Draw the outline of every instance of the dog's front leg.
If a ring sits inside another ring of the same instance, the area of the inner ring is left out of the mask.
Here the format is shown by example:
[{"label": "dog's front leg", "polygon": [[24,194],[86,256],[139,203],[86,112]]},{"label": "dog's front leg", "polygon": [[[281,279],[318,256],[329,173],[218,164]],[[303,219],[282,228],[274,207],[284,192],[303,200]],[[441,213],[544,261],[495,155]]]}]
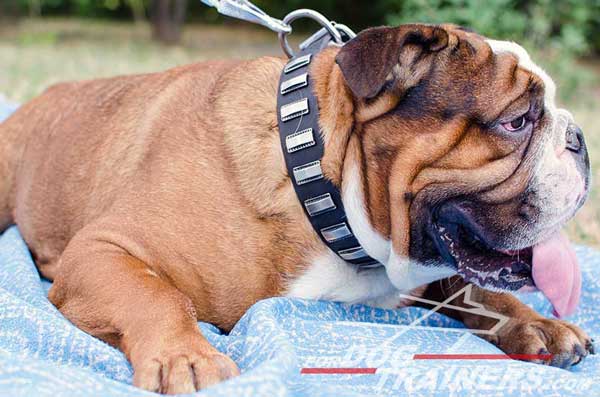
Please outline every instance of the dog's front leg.
[{"label": "dog's front leg", "polygon": [[239,370],[233,361],[213,348],[201,334],[198,328],[195,310],[190,299],[153,271],[143,262],[130,255],[116,243],[88,236],[82,231],[70,242],[60,260],[58,273],[48,297],[70,321],[85,331],[118,347],[126,354],[134,369],[134,385],[148,390],[171,394],[190,393],[238,374]]},{"label": "dog's front leg", "polygon": [[[566,368],[578,363],[590,353],[594,353],[593,343],[589,336],[577,326],[561,320],[545,318],[510,294],[491,292],[472,285],[471,294],[471,301],[483,304],[485,308],[493,312],[509,317],[509,321],[493,335],[480,335],[485,339],[493,343],[506,353],[532,361],[559,367]],[[460,277],[455,277],[430,284],[423,297],[440,302],[444,301],[465,287],[466,283]],[[456,310],[441,309],[441,312],[462,321],[468,328],[480,330],[490,330],[498,321],[489,317]],[[461,293],[450,304],[466,308],[472,307],[464,303],[464,297]]]}]

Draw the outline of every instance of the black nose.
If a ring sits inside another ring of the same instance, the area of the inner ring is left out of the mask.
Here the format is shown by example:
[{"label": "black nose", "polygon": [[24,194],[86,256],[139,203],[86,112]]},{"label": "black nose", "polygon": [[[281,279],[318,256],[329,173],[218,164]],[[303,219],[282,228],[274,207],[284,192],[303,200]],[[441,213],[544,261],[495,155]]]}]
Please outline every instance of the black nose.
[{"label": "black nose", "polygon": [[583,139],[583,133],[581,129],[577,125],[570,123],[567,128],[566,133],[566,148],[576,153],[577,153],[581,150]]},{"label": "black nose", "polygon": [[573,123],[569,123],[566,132],[566,148],[573,153],[577,168],[580,173],[584,178],[585,182],[586,191],[587,193],[590,181],[590,161],[584,136],[582,131],[578,126]]}]

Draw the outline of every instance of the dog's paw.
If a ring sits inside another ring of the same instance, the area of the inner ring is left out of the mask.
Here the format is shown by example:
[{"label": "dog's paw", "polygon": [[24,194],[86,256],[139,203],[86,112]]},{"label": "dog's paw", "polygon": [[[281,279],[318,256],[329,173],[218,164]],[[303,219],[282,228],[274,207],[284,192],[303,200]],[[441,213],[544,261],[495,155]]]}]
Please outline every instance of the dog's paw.
[{"label": "dog's paw", "polygon": [[236,364],[227,356],[219,352],[207,343],[202,337],[198,336],[197,341],[192,338],[186,343],[180,340],[174,341],[169,345],[156,349],[151,349],[137,356],[132,362],[134,370],[134,378],[133,382],[135,386],[151,391],[166,394],[179,394],[192,393],[230,378],[239,375],[239,370]]},{"label": "dog's paw", "polygon": [[579,363],[589,354],[595,353],[592,339],[580,328],[567,322],[554,319],[538,319],[527,321],[519,320],[515,323],[508,323],[509,330],[499,336],[498,346],[507,353],[526,360],[562,368],[568,368]]}]

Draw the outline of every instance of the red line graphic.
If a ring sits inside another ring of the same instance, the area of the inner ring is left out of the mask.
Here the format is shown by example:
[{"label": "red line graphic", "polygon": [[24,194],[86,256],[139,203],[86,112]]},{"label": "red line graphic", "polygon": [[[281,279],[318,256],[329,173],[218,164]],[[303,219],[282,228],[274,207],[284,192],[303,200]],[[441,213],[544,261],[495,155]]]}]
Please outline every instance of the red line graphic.
[{"label": "red line graphic", "polygon": [[509,359],[526,360],[548,360],[552,359],[552,354],[415,354],[413,357],[414,360],[505,360]]},{"label": "red line graphic", "polygon": [[301,368],[301,374],[375,374],[378,368],[329,368]]},{"label": "red line graphic", "polygon": [[[554,356],[551,354],[417,354],[413,355],[413,360],[507,360],[511,359],[524,360],[550,360]],[[342,367],[307,367],[301,369],[300,374],[375,374],[378,368]]]}]

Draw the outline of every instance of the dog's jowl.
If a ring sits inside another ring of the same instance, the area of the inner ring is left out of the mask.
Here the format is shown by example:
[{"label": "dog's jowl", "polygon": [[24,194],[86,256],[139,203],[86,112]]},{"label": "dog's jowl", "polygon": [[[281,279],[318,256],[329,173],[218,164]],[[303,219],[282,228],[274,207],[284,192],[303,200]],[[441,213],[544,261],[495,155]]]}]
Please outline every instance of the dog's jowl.
[{"label": "dog's jowl", "polygon": [[[135,386],[168,393],[192,392],[239,374],[236,363],[209,345],[197,327],[198,319],[229,330],[252,304],[263,298],[286,295],[395,307],[401,304],[398,293],[414,293],[441,301],[469,283],[474,284],[472,299],[511,318],[509,323],[488,339],[508,353],[553,355],[542,363],[565,367],[575,364],[593,350],[586,332],[564,321],[540,316],[506,292],[538,288],[550,299],[559,317],[573,313],[579,298],[581,278],[573,251],[560,229],[583,203],[588,193],[589,163],[584,138],[569,112],[554,105],[555,85],[518,44],[490,40],[454,26],[407,25],[368,29],[343,46],[330,46],[314,54],[306,71],[319,109],[318,126],[325,146],[319,172],[340,191],[350,228],[366,253],[384,266],[360,270],[329,249],[314,229],[294,189],[280,145],[277,97],[285,59],[267,57],[249,61],[207,62],[156,73],[56,85],[25,105],[0,126],[0,229],[16,223],[29,246],[41,274],[54,281],[49,298],[67,318],[87,332],[121,349],[133,364]],[[459,312],[451,313],[472,328],[491,328],[486,319]]]}]

